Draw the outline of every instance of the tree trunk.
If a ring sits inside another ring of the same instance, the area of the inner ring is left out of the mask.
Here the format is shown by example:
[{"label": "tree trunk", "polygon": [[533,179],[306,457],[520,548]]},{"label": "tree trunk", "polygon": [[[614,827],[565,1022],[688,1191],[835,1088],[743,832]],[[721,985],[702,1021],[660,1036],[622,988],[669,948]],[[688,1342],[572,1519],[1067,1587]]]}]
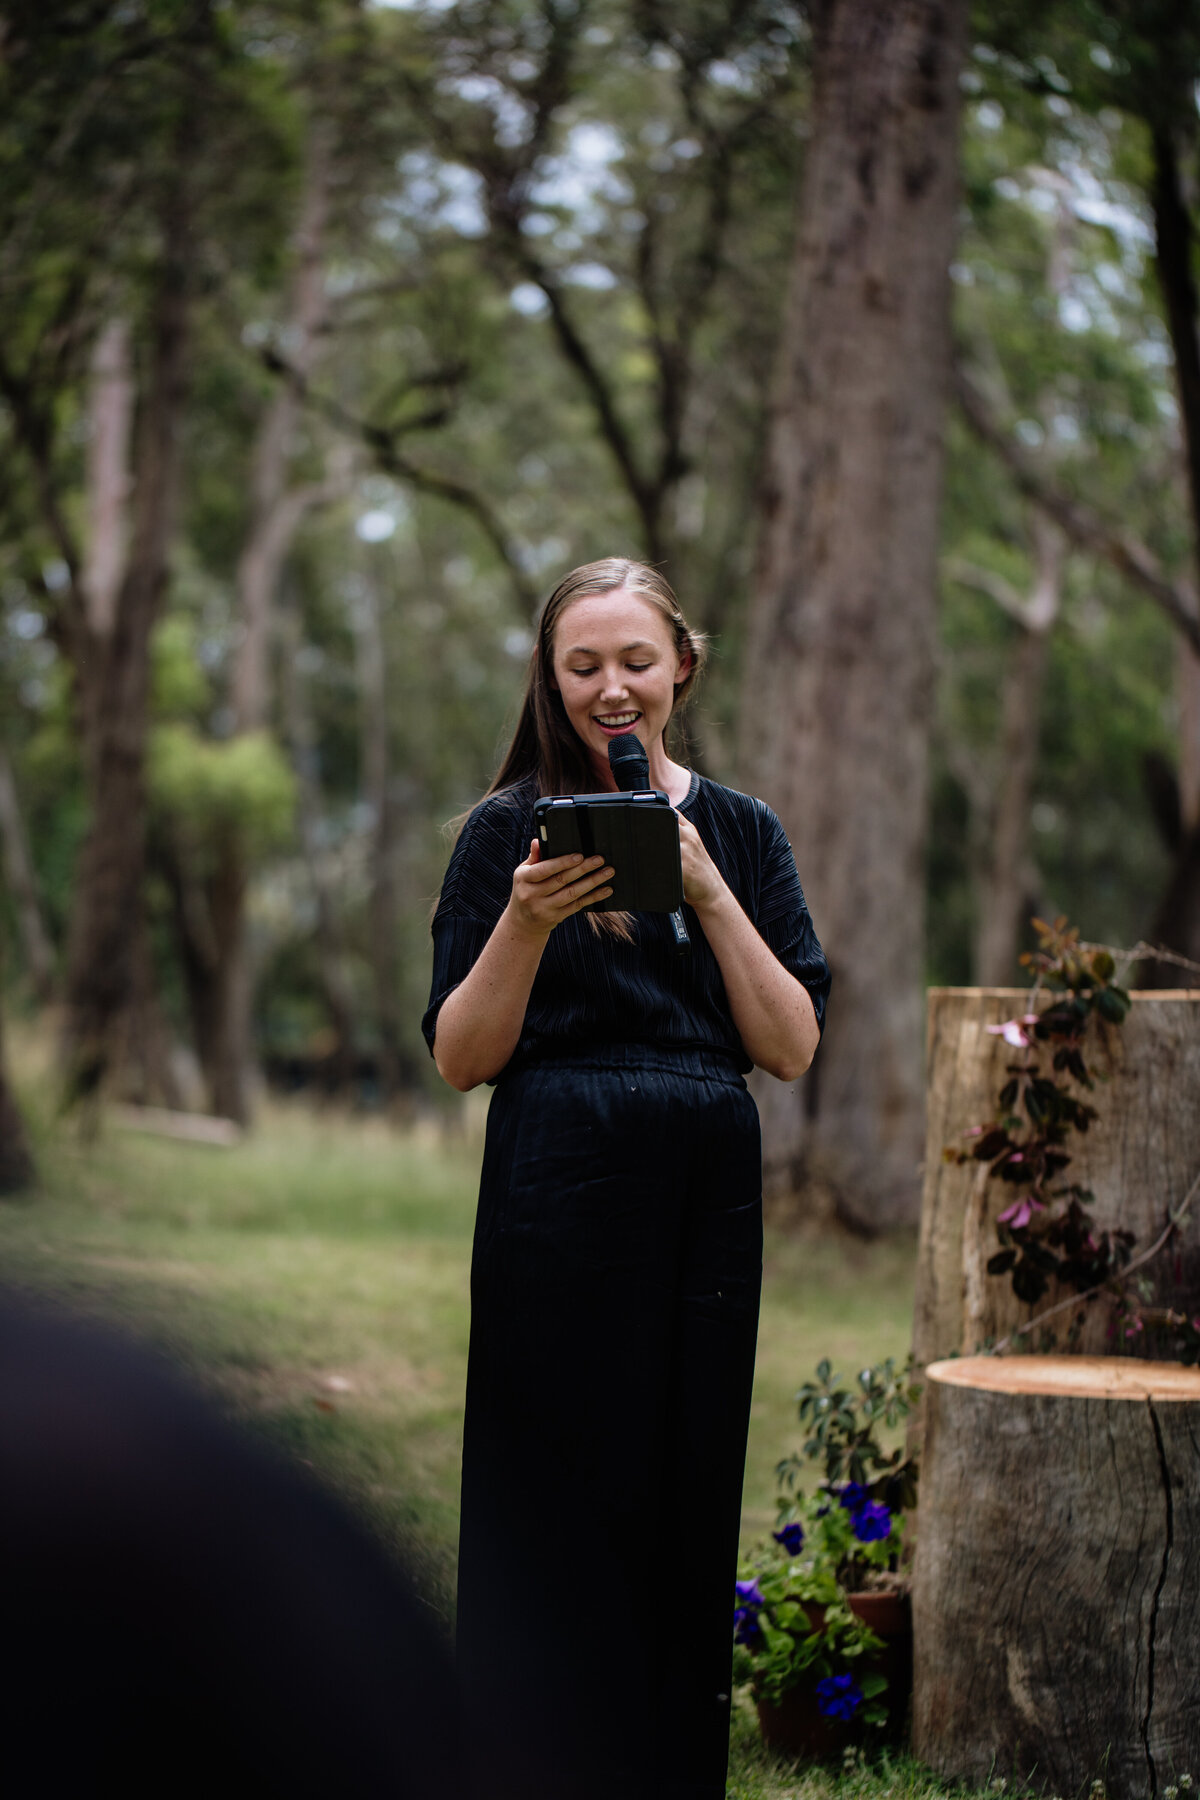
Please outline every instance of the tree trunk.
[{"label": "tree trunk", "polygon": [[132,937],[128,925],[141,901],[146,827],[144,774],[151,635],[164,599],[175,510],[186,365],[188,314],[187,277],[188,235],[183,197],[177,193],[167,209],[143,403],[138,426],[130,550],[111,630],[101,637],[87,626],[87,651],[77,669],[82,707],[90,824],[80,855],[68,935],[64,1037],[69,1097],[78,1098],[97,1089],[112,1059],[114,1032],[132,989]]},{"label": "tree trunk", "polygon": [[1017,977],[1022,915],[1030,895],[1038,890],[1029,852],[1031,793],[1037,765],[1041,700],[1048,646],[1045,633],[1023,631],[1014,648],[1005,675],[998,784],[985,851],[975,879],[977,914],[973,968],[979,984],[994,987]]},{"label": "tree trunk", "polygon": [[1009,983],[1016,975],[1023,907],[1038,885],[1029,850],[1031,801],[1037,765],[1043,692],[1050,633],[1058,616],[1064,545],[1054,526],[1035,517],[1037,575],[1032,593],[1013,610],[1021,631],[1005,671],[999,764],[985,858],[976,880],[978,919],[975,952],[975,974],[981,986]]},{"label": "tree trunk", "polygon": [[32,861],[29,851],[11,766],[5,751],[0,746],[0,857],[13,905],[26,967],[34,993],[44,1005],[53,997],[54,979],[53,951],[43,918]]},{"label": "tree trunk", "polygon": [[123,319],[113,319],[100,332],[92,357],[88,413],[89,427],[86,458],[87,524],[86,559],[82,577],[84,599],[91,631],[105,639],[113,629],[126,560],[128,535],[128,507],[131,490],[129,448],[135,398],[128,325]]},{"label": "tree trunk", "polygon": [[282,612],[283,638],[280,665],[283,710],[297,786],[298,827],[303,855],[315,902],[317,963],[322,993],[335,1043],[330,1063],[333,1084],[338,1091],[349,1086],[353,1069],[353,1012],[344,970],[345,956],[333,897],[320,852],[321,799],[315,737],[299,662],[301,644],[300,621],[295,603]]},{"label": "tree trunk", "polygon": [[[1174,134],[1165,124],[1152,131],[1154,166],[1152,192],[1156,237],[1155,265],[1171,340],[1185,454],[1185,472],[1191,512],[1194,562],[1200,565],[1200,312],[1193,263],[1194,224],[1187,203]],[[1181,642],[1178,649],[1180,716],[1179,778],[1180,830],[1175,861],[1150,931],[1154,942],[1200,962],[1200,659],[1191,645]],[[1175,984],[1195,985],[1195,978],[1150,963],[1142,975],[1148,986]],[[1179,117],[1189,119],[1187,153],[1194,158],[1194,131],[1190,122],[1192,109],[1185,98],[1179,105]]]},{"label": "tree trunk", "polygon": [[[290,374],[277,388],[261,419],[253,454],[250,521],[237,572],[239,637],[231,674],[231,698],[235,733],[263,730],[269,724],[270,692],[269,660],[275,599],[283,564],[298,525],[320,492],[312,486],[286,491],[303,386],[314,363],[327,310],[324,263],[330,172],[326,129],[318,123],[310,133],[306,177],[294,243],[297,255],[285,329]],[[244,914],[248,872],[240,836],[234,832],[222,848],[213,888],[211,914],[218,951],[211,978],[214,989],[205,1006],[210,1016],[205,1038],[209,1060],[202,1054],[215,1112],[247,1125],[251,1112],[253,970]]]},{"label": "tree trunk", "polygon": [[160,1002],[149,930],[143,905],[131,922],[132,944],[132,981],[129,1001],[124,1014],[120,1061],[119,1090],[124,1098],[142,1106],[163,1106],[173,1110],[182,1110],[184,1099],[176,1073],[171,1032]]},{"label": "tree trunk", "polygon": [[1064,1795],[1084,1793],[1098,1779],[1109,1800],[1146,1800],[1200,1765],[1200,1713],[1194,1693],[1200,1638],[1194,1601],[1200,1573],[1200,1487],[1194,1477],[1200,1432],[1200,1370],[1116,1358],[1013,1358],[973,1358],[936,1364],[927,1373],[927,1425],[914,1588],[914,1753],[945,1778],[978,1789],[994,1777]]},{"label": "tree trunk", "polygon": [[413,1073],[402,1052],[400,1023],[399,906],[397,867],[399,848],[399,810],[390,760],[385,643],[376,591],[369,580],[364,582],[356,619],[356,638],[360,695],[363,789],[373,820],[369,855],[368,938],[372,972],[382,1085],[386,1102],[394,1101],[405,1076]]},{"label": "tree trunk", "polygon": [[[986,1261],[999,1248],[995,1220],[1013,1197],[1009,1185],[989,1176],[987,1163],[944,1161],[943,1150],[970,1148],[965,1132],[996,1119],[998,1092],[1017,1053],[986,1029],[1029,1010],[1030,990],[942,988],[929,991],[927,1133],[913,1333],[913,1352],[919,1363],[978,1351],[1068,1296],[1054,1287],[1031,1308],[1016,1298],[1007,1277],[987,1274]],[[1123,1027],[1111,1031],[1107,1079],[1092,1098],[1100,1119],[1071,1144],[1072,1162],[1064,1178],[1091,1187],[1093,1216],[1101,1229],[1123,1226],[1135,1234],[1137,1250],[1149,1248],[1200,1172],[1200,994],[1138,994]],[[1174,1243],[1142,1272],[1150,1286],[1149,1305],[1200,1314],[1200,1206],[1194,1203]],[[1077,1351],[1102,1353],[1110,1347],[1111,1307],[1102,1296],[1086,1308],[1083,1327],[1072,1341]],[[1051,1322],[1061,1345],[1077,1313],[1070,1307]],[[1149,1354],[1144,1334],[1125,1347]]]},{"label": "tree trunk", "polygon": [[14,1097],[8,1082],[4,1050],[2,1017],[0,1017],[0,1196],[20,1193],[34,1184],[35,1172],[26,1134]]},{"label": "tree trunk", "polygon": [[827,0],[814,10],[813,106],[767,468],[759,561],[748,627],[739,761],[749,784],[778,810],[792,843],[835,979],[815,1098],[782,1091],[763,1118],[768,1175],[815,1173],[834,1184],[845,1210],[874,1225],[915,1218],[920,1145],[924,863],[943,418],[949,366],[949,278],[957,195],[958,80],[966,34],[966,0]]}]

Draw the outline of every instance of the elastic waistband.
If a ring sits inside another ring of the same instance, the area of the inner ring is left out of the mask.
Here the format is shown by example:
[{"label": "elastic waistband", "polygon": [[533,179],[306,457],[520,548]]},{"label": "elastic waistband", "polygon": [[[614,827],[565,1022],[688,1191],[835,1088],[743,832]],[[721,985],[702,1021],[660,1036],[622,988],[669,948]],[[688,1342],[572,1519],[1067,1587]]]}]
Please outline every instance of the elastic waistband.
[{"label": "elastic waistband", "polygon": [[525,1071],[550,1068],[616,1070],[636,1069],[669,1072],[736,1085],[745,1085],[742,1071],[735,1053],[710,1046],[665,1045],[639,1042],[623,1043],[583,1043],[569,1050],[550,1048],[517,1052],[503,1071],[500,1081]]}]

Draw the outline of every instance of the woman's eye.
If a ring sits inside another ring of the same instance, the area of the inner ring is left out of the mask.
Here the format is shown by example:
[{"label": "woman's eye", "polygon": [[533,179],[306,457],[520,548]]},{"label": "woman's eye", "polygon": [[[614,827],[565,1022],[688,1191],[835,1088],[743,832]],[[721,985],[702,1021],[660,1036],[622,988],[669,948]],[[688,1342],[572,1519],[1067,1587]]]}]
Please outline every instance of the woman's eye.
[{"label": "woman's eye", "polygon": [[645,672],[651,666],[649,663],[631,664],[626,665],[631,672]]},{"label": "woman's eye", "polygon": [[585,668],[576,668],[571,671],[577,678],[588,678],[596,673],[595,667],[587,667]]}]

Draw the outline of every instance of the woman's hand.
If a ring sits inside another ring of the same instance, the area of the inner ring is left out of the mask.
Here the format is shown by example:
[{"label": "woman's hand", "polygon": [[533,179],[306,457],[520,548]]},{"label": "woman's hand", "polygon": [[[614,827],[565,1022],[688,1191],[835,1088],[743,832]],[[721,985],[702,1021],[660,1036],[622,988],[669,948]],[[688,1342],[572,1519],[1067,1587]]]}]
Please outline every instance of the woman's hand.
[{"label": "woman's hand", "polygon": [[695,910],[702,911],[729,893],[727,885],[711,859],[695,826],[677,811],[676,815],[679,823],[681,864],[685,899]]},{"label": "woman's hand", "polygon": [[509,910],[515,924],[529,934],[545,937],[566,918],[611,895],[610,882],[614,872],[601,856],[586,858],[577,853],[541,861],[539,841],[535,838],[531,841],[529,858],[514,870]]}]

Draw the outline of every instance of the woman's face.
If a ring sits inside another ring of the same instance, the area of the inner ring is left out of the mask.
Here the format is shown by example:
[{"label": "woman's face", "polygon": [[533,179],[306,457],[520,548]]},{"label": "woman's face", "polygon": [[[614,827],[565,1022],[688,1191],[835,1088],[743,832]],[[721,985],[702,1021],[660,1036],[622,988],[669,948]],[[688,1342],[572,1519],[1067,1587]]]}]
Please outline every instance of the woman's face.
[{"label": "woman's face", "polygon": [[608,771],[608,743],[632,731],[650,753],[659,740],[672,712],[676,684],[685,678],[691,663],[691,652],[678,653],[669,623],[651,602],[625,588],[573,601],[560,616],[554,633],[552,682],[561,694],[567,717],[599,770]]}]

